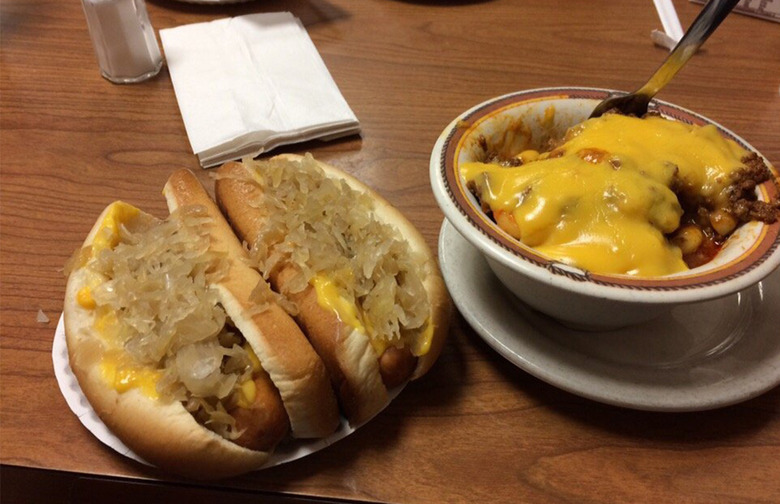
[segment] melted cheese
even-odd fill
[[[317,275],[312,278],[311,282],[317,294],[318,304],[325,309],[333,311],[337,314],[340,320],[353,328],[362,332],[366,332],[366,328],[362,321],[357,308],[353,302],[347,299],[340,294],[338,287],[331,279],[323,275]]]
[[[120,393],[136,388],[149,398],[159,399],[156,385],[161,376],[161,372],[144,366],[137,365],[122,349],[122,340],[116,313],[106,305],[98,308],[92,295],[92,290],[99,285],[102,280],[94,275],[77,293],[77,301],[82,308],[95,310],[93,326],[104,344],[108,348],[100,363],[101,376],[109,386]],[[121,225],[140,214],[140,210],[131,205],[121,202],[115,202],[111,206],[105,216],[92,242],[92,255],[102,250],[114,248],[119,242]]]
[[[103,378],[109,385],[118,392],[122,393],[134,388],[138,388],[145,395],[150,398],[155,399],[159,398],[156,385],[161,376],[161,372],[145,367],[135,365],[123,350],[114,350],[106,353],[100,363],[100,367]]]
[[[247,353],[247,355],[250,361],[251,367],[253,372],[256,373],[263,370],[261,363],[254,350],[248,342],[246,342],[241,346]]]
[[[76,301],[82,308],[89,309],[95,309],[97,306],[93,296],[93,289],[97,288],[97,287],[106,280],[100,275],[93,273],[95,272],[90,272],[87,276],[86,285],[80,288],[76,296]]]
[[[724,139],[713,125],[698,127],[657,117],[641,119],[618,115],[608,115],[586,121],[570,129],[563,144],[550,152],[538,155],[527,151],[520,154],[525,164],[512,168],[475,162],[461,164],[460,169],[464,180],[475,183],[481,202],[489,205],[500,226],[517,239],[546,256],[597,273],[659,276],[686,270],[680,250],[668,242],[665,236],[679,226],[682,209],[671,187],[676,179],[716,207],[725,203],[730,174],[742,165],[741,160],[747,153],[732,141]]]
[[[117,315],[109,306],[102,306],[95,311],[95,317],[93,325],[94,329],[98,332],[102,341],[106,344],[112,347],[117,347],[121,345],[120,341],[119,326]]]
[[[111,205],[103,220],[97,233],[93,240],[92,245],[93,253],[99,252],[100,250],[113,248],[118,244],[120,236],[119,232],[122,224],[139,215],[140,210],[133,206],[123,202],[117,201]]]
[[[89,286],[83,286],[77,293],[76,299],[79,305],[86,309],[92,309],[96,308],[96,303],[92,295],[92,288]]]
[[[428,319],[421,333],[415,338],[411,347],[411,351],[414,356],[419,357],[428,353],[433,339],[434,327],[430,319]]]
[[[257,388],[255,383],[253,380],[249,379],[240,384],[238,388],[238,394],[237,405],[242,408],[250,408],[256,400],[257,394]]]
[[[257,394],[257,388],[254,380],[250,378],[241,383],[238,388],[237,405],[242,408],[250,408],[255,401]],[[247,341],[242,346],[247,353],[253,373],[252,377],[264,370],[259,359],[251,346]]]
[[[339,288],[333,280],[321,274],[312,278],[311,283],[317,295],[318,304],[323,308],[334,312],[341,321],[356,330],[368,335],[373,349],[377,355],[381,356],[391,343],[383,339],[374,337],[373,331],[361,315],[355,303],[341,295]],[[413,355],[418,356],[424,355],[429,351],[433,335],[433,325],[428,321],[421,332],[413,337],[411,342],[405,341],[400,342],[409,345]]]

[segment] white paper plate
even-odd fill
[[[82,391],[69,365],[67,345],[64,328],[64,319],[61,315],[55,332],[52,350],[52,356],[54,371],[61,391],[68,405],[84,426],[99,440],[122,455],[147,465],[151,465],[136,454],[121,442],[105,425],[92,408]],[[352,426],[342,417],[339,427],[334,433],[325,438],[314,440],[298,440],[281,445],[273,452],[263,469],[293,461],[323,449],[353,433],[360,426]],[[391,401],[399,394],[403,386],[390,391]]]
[[[709,302],[692,304],[676,308],[667,316],[639,326],[609,332],[585,332],[568,329],[555,321],[530,309],[515,298],[495,277],[480,253],[473,247],[445,219],[439,239],[439,258],[444,278],[455,303],[467,321],[490,346],[516,366],[553,385],[578,395],[605,403],[637,409],[659,411],[691,411],[718,408],[754,397],[780,384],[780,270],[775,271],[761,283],[738,294]]]

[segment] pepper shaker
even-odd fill
[[[154,31],[148,16],[144,0],[81,0],[102,76],[114,83],[135,83],[151,78],[159,72],[162,66],[162,58]]]

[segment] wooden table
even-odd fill
[[[207,172],[200,169],[189,145],[167,71],[143,84],[119,86],[100,78],[79,1],[3,0],[0,9],[2,24],[0,160],[1,164],[0,447],[3,502],[46,499],[50,502],[84,501],[94,494],[115,502],[206,500],[222,495],[241,503],[261,497],[281,503],[317,499],[395,502],[770,502],[780,498],[780,388],[731,408],[686,414],[649,413],[608,406],[563,392],[521,371],[492,351],[456,313],[444,354],[428,376],[412,384],[374,421],[331,447],[299,461],[228,481],[205,484],[178,481],[120,456],[97,441],[68,409],[53,375],[51,353],[54,330],[61,311],[65,280],[62,267],[106,204],[120,198],[159,215],[166,215],[161,189],[173,168],[188,167],[211,187]],[[280,150],[312,153],[358,176],[402,210],[435,248],[443,216],[435,202],[428,183],[429,153],[438,134],[455,115],[486,98],[528,88],[571,85],[631,89],[645,81],[667,52],[651,43],[648,33],[661,25],[650,1],[532,1],[268,0],[219,7],[150,0],[147,6],[155,29],[255,12],[288,10],[301,18],[342,92],[362,123],[362,136],[328,143],[313,142]],[[733,128],[777,165],[780,159],[780,24],[733,14],[661,96]],[[680,0],[675,3],[684,27],[692,21],[701,6]],[[39,309],[50,321],[38,322]]]

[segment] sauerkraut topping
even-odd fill
[[[299,161],[274,159],[265,161],[244,160],[244,164],[252,169],[254,182],[262,188],[260,200],[252,203],[264,211],[266,220],[250,253],[260,270],[267,279],[275,269],[294,264],[299,272],[290,287],[291,292],[299,292],[317,279],[334,289],[341,301],[330,305],[346,304],[357,307],[356,319],[351,323],[365,329],[378,353],[388,346],[419,348],[416,341],[428,326],[431,308],[423,283],[428,266],[424,258],[414,253],[395,228],[378,220],[374,213],[374,203],[371,197],[353,189],[344,181],[327,177],[311,155]]]
[[[224,277],[228,267],[227,258],[210,250],[210,238],[207,226],[210,219],[200,207],[184,207],[163,221],[148,219],[111,219],[116,225],[102,227],[90,254],[93,258],[85,265],[90,277],[101,279],[87,286],[88,296],[79,292],[79,303],[91,305],[95,311],[95,328],[100,334],[107,349],[103,365],[104,375],[120,392],[135,386],[143,389],[152,375],[156,394],[163,399],[180,401],[203,424],[223,436],[231,439],[238,436],[233,417],[226,412],[239,400],[240,385],[252,377],[252,360],[243,346],[243,337],[234,330],[210,285]],[[119,210],[108,215],[130,215]]]

